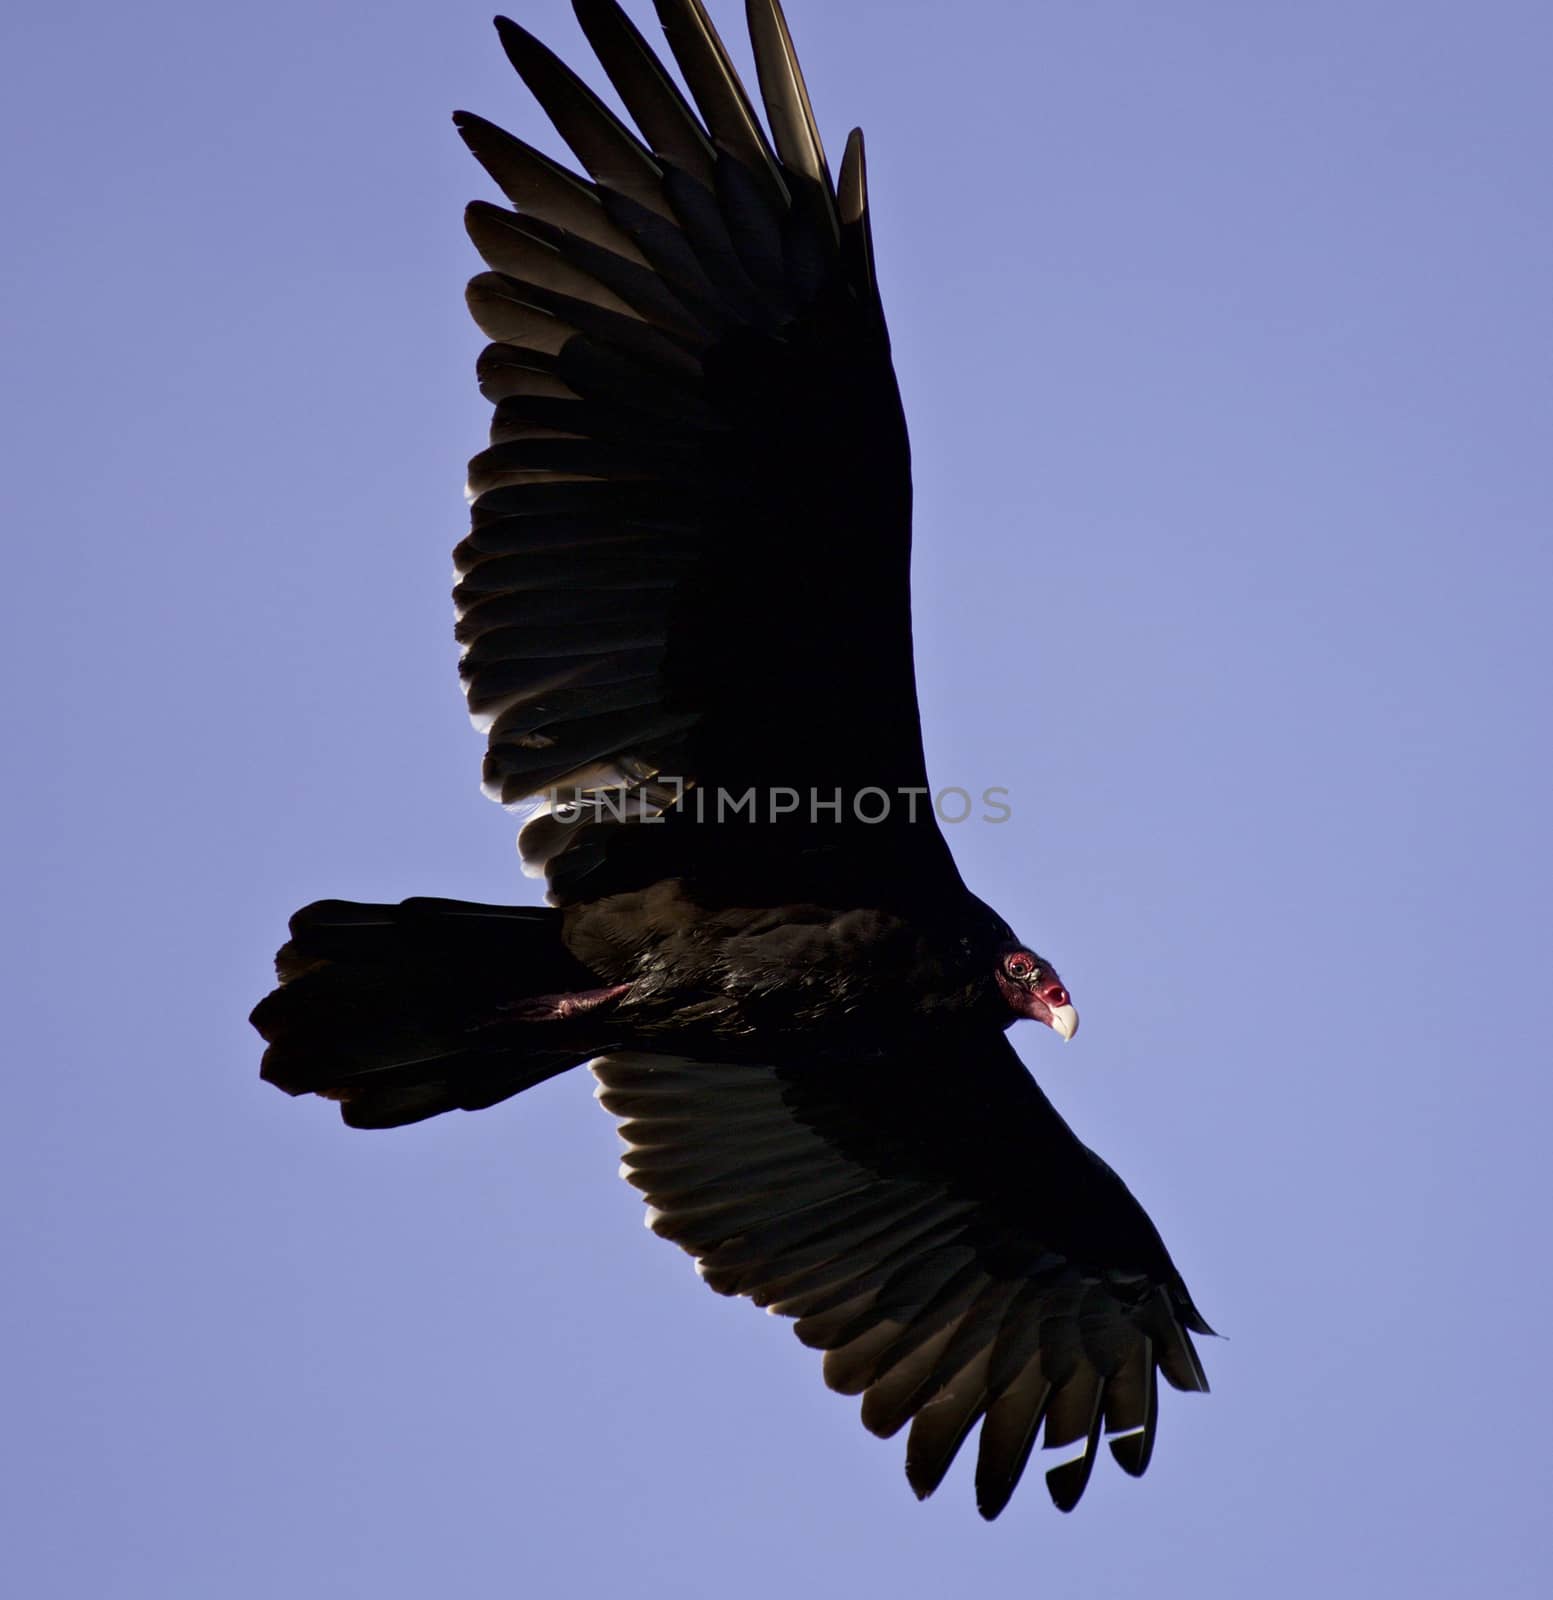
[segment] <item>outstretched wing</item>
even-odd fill
[[[509,58],[588,173],[590,182],[472,114],[456,114],[462,136],[517,209],[472,204],[468,231],[491,269],[470,282],[469,307],[492,342],[479,360],[481,388],[496,405],[491,446],[472,461],[473,530],[456,552],[462,669],[472,715],[489,736],[484,785],[503,804],[541,803],[521,839],[527,865],[548,869],[553,898],[582,900],[681,870],[712,849],[752,873],[820,847],[830,857],[891,850],[916,872],[953,871],[928,805],[897,797],[926,786],[912,662],[909,592],[910,489],[908,445],[873,268],[861,135],[851,135],[835,189],[777,0],[752,0],[749,10],[769,139],[699,0],[656,0],[695,110],[614,0],[574,0],[584,31],[641,133],[626,128],[566,66],[514,22],[497,22]],[[542,802],[555,795],[582,800],[582,826]],[[853,805],[862,790],[884,790],[895,810],[881,829],[877,795]],[[670,828],[631,827],[666,810]],[[747,807],[779,827],[751,831]]]
[[[976,1480],[977,1506],[989,1520],[1006,1506],[1039,1435],[1048,1449],[1084,1447],[1045,1475],[1057,1507],[1071,1510],[1086,1487],[1102,1432],[1123,1469],[1140,1476],[1150,1460],[1158,1416],[1157,1375],[1181,1390],[1208,1389],[1189,1332],[1209,1333],[1151,1222],[1114,1173],[1075,1138],[1000,1034],[977,1042],[974,1059],[945,1059],[948,1045],[863,1063],[805,1069],[612,1054],[593,1063],[602,1105],[623,1119],[624,1175],[646,1194],[651,1229],[688,1250],[709,1285],[795,1318],[798,1338],[823,1352],[825,1381],[840,1392],[862,1395],[863,1424],[883,1437],[910,1423],[905,1470],[919,1498],[936,1489],[968,1433],[981,1422]]]

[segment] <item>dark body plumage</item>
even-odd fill
[[[627,129],[566,67],[514,23],[497,24],[511,60],[592,179],[581,178],[475,116],[456,116],[463,137],[517,209],[472,205],[468,229],[490,268],[470,283],[470,309],[491,339],[478,371],[495,409],[491,445],[471,463],[472,531],[456,551],[462,668],[472,713],[489,738],[484,783],[504,803],[538,806],[520,837],[526,865],[546,875],[552,909],[413,899],[393,907],[321,902],[298,913],[277,962],[281,984],[256,1010],[270,1082],[340,1100],[347,1123],[379,1128],[493,1103],[589,1059],[659,1233],[691,1251],[710,1285],[793,1315],[836,1389],[862,1394],[864,1423],[881,1434],[911,1423],[906,1470],[919,1495],[931,1492],[978,1420],[977,1504],[991,1517],[1007,1502],[1035,1442],[1084,1450],[1046,1474],[1056,1504],[1077,1503],[1104,1432],[1124,1469],[1143,1472],[1157,1426],[1157,1373],[1179,1388],[1207,1388],[1189,1334],[1206,1330],[1151,1223],[1109,1168],[1073,1138],[1004,1037],[1016,1016],[1076,1024],[1057,976],[962,884],[928,804],[911,647],[909,451],[874,272],[860,134],[853,133],[834,185],[776,0],[748,3],[769,139],[698,0],[657,0],[694,111],[614,0],[574,0],[583,28],[642,135]]]

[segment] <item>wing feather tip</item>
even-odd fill
[[[1047,1471],[1045,1478],[1050,1498],[1058,1511],[1067,1514],[1075,1509],[1087,1485],[1092,1463],[1088,1453]]]
[[[1141,1428],[1108,1441],[1111,1455],[1121,1469],[1134,1478],[1142,1477],[1148,1467],[1152,1452],[1153,1436],[1151,1430]]]
[[[859,126],[850,130],[844,147],[838,195],[838,207],[841,220],[844,224],[854,224],[860,221],[867,209],[868,202],[867,189],[866,147],[863,129]]]
[[[995,1481],[978,1470],[975,1491],[975,1498],[978,1515],[986,1522],[994,1522],[1006,1508],[1017,1485],[1017,1475],[1010,1481]]]

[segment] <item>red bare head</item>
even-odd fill
[[[1049,963],[1027,948],[1019,945],[1009,945],[1000,954],[996,978],[1001,993],[1015,1015],[1044,1023],[1065,1040],[1071,1039],[1078,1027],[1078,1016],[1065,987]]]

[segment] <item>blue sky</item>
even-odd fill
[[[1212,1397],[1167,1395],[1155,1463],[1141,1484],[1102,1466],[1076,1515],[1059,1518],[1034,1477],[995,1527],[975,1518],[966,1461],[925,1506],[782,1323],[706,1293],[615,1176],[617,1137],[577,1075],[489,1112],[373,1137],[261,1086],[247,1017],[291,909],[316,896],[530,898],[457,695],[447,593],[464,460],[482,440],[460,206],[490,190],[446,120],[465,105],[555,149],[472,4],[61,4],[7,15],[4,474],[9,749],[4,1150],[7,1588],[25,1596],[665,1595],[883,1592],[1214,1597],[1547,1592],[1547,1260],[1550,530],[1553,520],[1549,11],[1539,4],[918,3],[792,0],[788,11],[832,153],[854,121],[867,128],[879,259],[916,453],[917,633],[927,745],[938,782],[1010,788],[1013,821],[950,830],[966,879],[1061,967],[1085,1018],[1071,1048],[1027,1026],[1015,1040],[1057,1104],[1149,1207],[1210,1321]],[[515,13],[573,60],[583,45],[566,6],[545,0]]]

